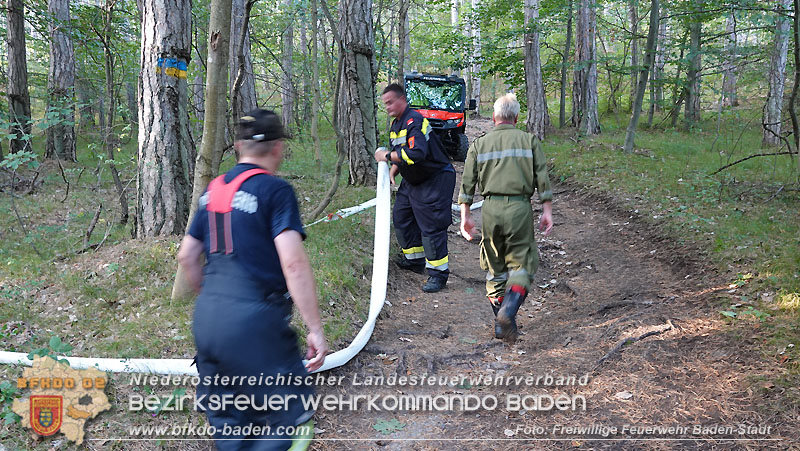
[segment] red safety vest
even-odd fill
[[[233,251],[231,219],[232,204],[235,194],[246,179],[258,174],[272,175],[264,169],[255,168],[243,172],[237,176],[230,182],[226,184],[224,180],[225,175],[221,175],[210,182],[208,189],[208,202],[206,208],[208,212],[210,239],[210,253],[223,252],[230,255]]]

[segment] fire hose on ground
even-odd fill
[[[357,206],[340,210],[308,225],[307,227],[323,221],[329,221],[349,216],[376,206],[373,265],[368,318],[349,346],[327,356],[323,365],[318,371],[328,370],[344,365],[362,350],[368,342],[374,329],[377,318],[386,300],[390,235],[390,225],[391,195],[388,165],[382,161],[378,166],[376,197]],[[70,367],[77,369],[96,368],[102,372],[141,373],[167,375],[197,375],[197,369],[192,364],[192,359],[138,359],[66,357]],[[31,366],[32,362],[26,353],[0,351],[0,364],[18,364]],[[471,209],[481,208],[482,201],[472,204]],[[459,206],[453,203],[452,210],[459,211]]]

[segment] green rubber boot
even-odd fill
[[[300,432],[292,436],[292,443],[288,451],[304,451],[308,449],[314,436],[314,420],[312,419],[297,427]]]

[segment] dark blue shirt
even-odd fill
[[[257,174],[244,181],[235,195],[231,215],[231,224],[234,254],[245,269],[258,281],[264,283],[266,288],[273,289],[278,292],[286,291],[286,283],[273,239],[286,230],[296,230],[305,239],[306,235],[303,229],[295,194],[290,184],[284,180],[272,175]],[[208,196],[207,192],[201,197],[196,214],[189,229],[188,234],[204,243],[205,254],[208,258],[210,248],[209,223],[207,210]],[[224,181],[228,183],[244,171],[259,167],[253,164],[240,163],[226,173]]]

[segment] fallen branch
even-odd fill
[[[782,151],[784,152],[764,153],[754,154],[744,158],[738,160],[732,163],[726,164],[710,174],[711,175],[715,175],[720,172],[728,168],[753,158],[767,156],[790,155],[796,154],[798,152],[786,151]]]
[[[598,361],[592,371],[596,371],[604,362],[617,353],[621,352],[622,348],[626,346],[642,340],[651,336],[660,334],[674,328],[674,327],[671,321],[667,320],[666,324],[654,328],[636,337],[629,337],[622,340],[613,348],[601,358]]]
[[[102,204],[100,204],[93,218],[90,223],[84,236],[83,245],[84,248],[88,248],[90,239],[93,232],[99,219],[102,209]]]
[[[69,195],[70,189],[70,184],[66,176],[63,165],[62,165],[61,161],[56,152],[55,154],[58,165],[60,170],[60,174],[62,178],[66,185],[66,190],[64,198],[61,201],[62,204],[66,201]]]

